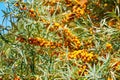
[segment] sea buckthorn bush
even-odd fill
[[[0,26],[0,80],[119,80],[120,78],[120,0],[7,0],[5,1],[3,0],[6,6],[6,11],[3,11],[4,15],[4,19],[8,19],[10,20],[11,26]]]

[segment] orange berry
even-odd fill
[[[14,4],[14,6],[19,7],[20,6],[18,2]]]
[[[106,49],[112,49],[112,45],[110,43],[106,43]]]
[[[34,12],[34,9],[32,8],[28,11],[32,13]]]

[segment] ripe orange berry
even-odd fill
[[[32,13],[34,12],[34,9],[32,8],[28,11]]]
[[[19,7],[20,6],[18,2],[14,4],[14,6]]]
[[[25,4],[23,4],[20,8],[20,10],[27,10],[27,8]]]
[[[110,49],[108,50],[112,49],[112,44],[108,43],[106,43],[106,49]]]

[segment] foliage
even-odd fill
[[[1,26],[0,29],[0,79],[6,80],[10,79],[17,80],[113,80],[120,79],[120,39],[120,0],[30,0],[6,0],[7,7],[8,11],[3,11],[4,15],[4,19],[10,17],[10,20],[12,27],[7,27]],[[5,29],[8,32],[3,33]]]

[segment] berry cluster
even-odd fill
[[[36,46],[47,47],[54,48],[62,46],[60,45],[62,44],[58,43],[46,40],[42,38],[37,37],[35,38],[30,38],[28,39],[28,43]]]
[[[69,53],[68,56],[69,59],[80,59],[84,62],[86,63],[87,62],[92,62],[97,60],[97,55],[95,55],[91,52],[89,53],[84,49],[82,50],[74,51]]]
[[[73,35],[69,29],[65,29],[63,30],[64,38],[64,46],[69,46],[67,47],[71,50],[79,49],[81,45],[81,44],[78,38],[74,35]]]

